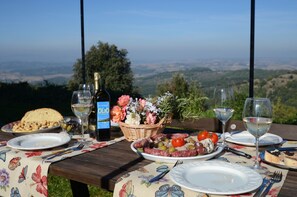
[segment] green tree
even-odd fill
[[[189,86],[189,85],[184,76],[182,73],[175,73],[172,78],[171,80],[157,86],[157,94],[161,95],[168,91],[179,98],[183,98],[184,97],[188,94]]]
[[[207,103],[208,99],[204,94],[201,89],[198,82],[195,81],[187,82],[183,74],[179,73],[175,73],[177,74],[174,74],[171,80],[166,82],[163,84],[159,84],[157,88],[158,95],[159,94],[163,94],[168,91],[170,92],[177,97],[176,104],[177,105],[176,110],[174,113],[174,118],[181,119],[193,119],[202,117],[207,108]]]
[[[128,53],[126,49],[118,49],[116,45],[111,45],[99,41],[96,47],[94,44],[87,52],[85,56],[86,60],[85,64],[86,74],[86,83],[93,83],[93,72],[99,72],[102,78],[106,88],[110,93],[113,97],[117,97],[122,94],[133,94],[133,75],[132,71],[130,67],[131,63],[130,60],[126,57]],[[79,58],[73,66],[73,75],[68,84],[71,89],[77,88],[80,83],[82,83],[82,62]]]

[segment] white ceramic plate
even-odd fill
[[[185,163],[190,162],[188,161],[203,160],[207,160],[212,158],[219,154],[224,149],[221,147],[217,147],[217,149],[213,152],[209,154],[196,156],[190,157],[174,157],[158,156],[145,153],[141,153],[137,151],[134,147],[134,144],[138,141],[134,141],[136,142],[131,143],[131,148],[135,153],[140,154],[146,159],[154,161],[170,163],[175,163],[177,160],[182,161]]]
[[[59,128],[61,126],[55,126],[50,128],[42,129],[30,132],[22,132],[24,131],[16,132],[12,130],[12,129],[14,125],[20,122],[21,121],[16,121],[9,123],[1,127],[1,130],[4,132],[15,134],[22,134],[20,135],[28,134],[43,133],[48,132],[55,129]]]
[[[230,133],[225,133],[227,143],[228,142],[244,145],[249,146],[255,146],[255,137],[252,135],[247,131],[241,131],[243,132],[236,133],[231,135]],[[259,138],[259,146],[264,146],[278,144],[282,142],[284,140],[279,136],[274,134],[268,133],[265,134]]]
[[[172,181],[179,185],[188,189],[209,194],[230,195],[246,193],[255,190],[260,186],[262,182],[262,178],[260,174],[253,170],[243,166],[222,161],[216,160],[212,160],[210,161],[198,161],[185,164],[178,165],[170,171],[169,175]]]
[[[62,133],[42,133],[27,135],[23,135],[12,139],[7,142],[7,146],[15,149],[26,150],[35,150],[46,149],[55,147],[60,146],[67,143],[71,140],[70,136],[66,133],[64,132],[60,132]]]

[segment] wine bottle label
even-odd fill
[[[105,102],[97,102],[97,129],[109,129],[110,127],[110,103],[107,101],[103,101]]]

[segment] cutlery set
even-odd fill
[[[84,146],[83,142],[82,144],[81,142],[78,146],[71,147],[56,151],[56,152],[43,156],[42,155],[42,159],[46,160],[50,160],[58,156],[61,156],[72,152],[75,151],[81,150]]]
[[[278,171],[274,172],[274,173],[270,179],[265,178],[264,177],[263,182],[262,184],[254,195],[254,197],[265,197],[268,193],[272,187],[274,183],[277,183],[281,181],[282,179],[282,173],[279,171]]]
[[[245,157],[249,159],[253,157],[251,155],[246,153],[242,151],[240,151],[236,149],[226,146],[225,145],[224,150],[225,150],[233,153],[237,155]]]

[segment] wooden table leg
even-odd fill
[[[71,187],[72,191],[73,197],[90,197],[89,192],[87,184],[86,184],[72,180],[70,180]]]

